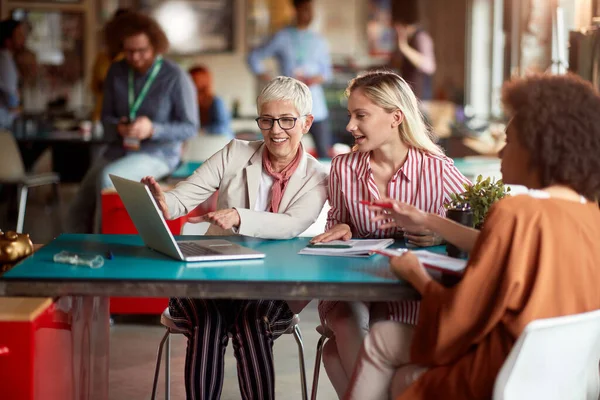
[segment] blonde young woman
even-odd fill
[[[445,215],[444,203],[448,201],[451,193],[460,193],[468,180],[454,167],[453,163],[433,141],[420,113],[416,98],[408,84],[397,74],[385,71],[374,71],[358,77],[351,81],[346,91],[350,118],[347,129],[355,138],[355,152],[335,157],[332,163],[329,188],[330,210],[326,227],[326,232],[313,238],[314,243],[355,238],[398,238],[419,246],[429,246],[441,243],[441,239],[429,231],[408,231],[398,227],[381,229],[382,222],[370,222],[376,214],[358,202],[362,200],[372,201],[387,197],[411,204],[424,211]],[[323,360],[328,375],[340,398],[345,393],[363,340],[368,331],[370,323],[380,320],[389,319],[412,325],[417,322],[419,305],[417,301],[390,303],[339,302],[324,301],[319,303],[319,311],[322,322],[335,335],[324,346]]]

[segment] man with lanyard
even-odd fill
[[[251,69],[264,82],[270,81],[272,77],[267,73],[262,60],[276,56],[282,75],[293,77],[308,85],[313,99],[313,110],[314,120],[310,132],[315,142],[318,157],[328,157],[332,142],[332,136],[328,118],[328,111],[322,84],[330,80],[332,76],[331,58],[327,43],[323,37],[309,28],[313,18],[313,0],[293,0],[296,13],[296,24],[278,31],[267,43],[249,53],[248,62]]]
[[[160,178],[166,176],[178,166],[183,142],[197,134],[199,127],[198,109],[195,89],[189,76],[177,65],[161,56],[168,50],[168,41],[165,34],[156,21],[142,14],[131,12],[120,15],[109,23],[105,29],[118,33],[125,58],[112,64],[105,80],[102,116],[105,137],[111,141],[104,154],[90,169],[84,178],[79,191],[71,207],[68,222],[68,232],[88,232],[97,231],[99,226],[99,202],[101,189],[113,187],[108,174],[112,174],[134,180],[150,175]]]

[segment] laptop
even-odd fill
[[[264,258],[265,254],[226,240],[218,239],[196,240],[175,240],[168,227],[165,220],[148,187],[142,183],[122,178],[114,175],[109,175],[127,211],[145,244],[152,249],[178,260],[187,262],[256,259]]]

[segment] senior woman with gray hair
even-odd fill
[[[141,180],[149,186],[166,219],[175,218],[186,214],[219,189],[217,211],[193,218],[191,222],[210,221],[209,235],[235,234],[272,239],[288,239],[296,236],[309,227],[317,218],[327,197],[328,170],[305,151],[301,144],[301,137],[308,132],[313,121],[311,113],[312,100],[309,88],[301,82],[289,77],[277,77],[268,83],[257,98],[258,125],[265,140],[251,142],[234,140],[204,163],[191,177],[180,183],[172,190],[164,192],[151,176]],[[222,391],[224,355],[230,333],[238,365],[238,381],[243,399],[274,399],[273,340],[280,336],[290,325],[294,314],[287,302],[275,300],[221,300],[172,298],[169,305],[171,315],[178,326],[184,329],[188,340],[185,368],[185,384],[188,399],[219,399]]]

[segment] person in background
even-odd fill
[[[574,75],[537,75],[507,83],[503,89],[503,102],[510,120],[507,129],[506,144],[500,153],[502,178],[505,183],[525,186],[531,189],[528,193],[507,197],[492,205],[480,232],[396,201],[391,214],[377,216],[372,222],[389,221],[383,227],[405,226],[432,230],[471,254],[462,279],[455,287],[447,288],[434,281],[413,253],[390,259],[391,269],[399,278],[408,282],[422,295],[421,311],[416,329],[410,333],[413,342],[406,340],[407,327],[391,322],[381,322],[373,326],[363,345],[346,398],[363,400],[389,398],[398,400],[419,399],[491,399],[497,375],[524,328],[533,320],[589,312],[600,308],[597,284],[600,280],[598,261],[600,257],[600,210],[597,203],[600,196],[600,96],[591,84]],[[589,374],[598,374],[597,366]],[[371,207],[376,213],[382,209]]]
[[[209,70],[205,66],[199,65],[192,68],[188,71],[196,88],[199,111],[200,121],[203,132],[210,134],[223,135],[233,138],[234,137],[231,125],[231,116],[229,111],[223,100],[214,94],[212,76]]]
[[[449,202],[451,194],[464,192],[463,183],[470,183],[456,168],[453,163],[432,140],[418,107],[418,103],[408,84],[397,74],[387,71],[373,71],[353,79],[346,90],[350,120],[346,128],[355,139],[355,151],[335,157],[332,162],[329,191],[330,210],[327,219],[326,232],[313,238],[312,242],[316,243],[355,238],[397,238],[419,246],[432,246],[440,243],[440,239],[430,231],[423,229],[409,229],[405,227],[382,228],[380,223],[373,223],[369,220],[376,215],[359,202],[389,197],[409,203],[425,211],[445,215],[444,203]],[[380,319],[392,319],[406,324],[408,331],[414,327],[419,313],[419,301],[380,303],[320,301],[319,312],[323,326],[332,331],[333,337],[326,342],[323,351],[323,360],[326,371],[339,397],[343,396],[348,386],[360,348],[371,324]]]
[[[25,49],[25,44],[27,35],[27,31],[25,23],[12,19],[8,19],[0,22],[0,129],[12,130],[14,119],[18,116],[21,103],[20,89],[21,78],[16,60],[19,54],[24,54],[29,51]],[[19,147],[25,170],[29,171],[43,152],[47,148],[47,144],[33,143],[19,143]]]
[[[199,127],[196,94],[189,75],[175,63],[163,57],[169,45],[166,35],[154,19],[139,13],[127,12],[111,21],[106,29],[115,33],[119,39],[119,50],[124,53],[125,58],[111,65],[104,83],[104,93],[102,116],[104,135],[110,142],[103,156],[95,162],[85,176],[70,210],[68,229],[72,232],[90,232],[98,229],[99,215],[93,211],[98,208],[101,189],[113,187],[109,174],[137,180],[150,174],[158,178],[166,177],[179,163],[183,142],[197,134]]]
[[[277,77],[268,83],[257,98],[258,126],[265,140],[257,141],[234,140],[207,160],[194,174],[171,190],[163,192],[152,176],[142,180],[150,189],[166,220],[187,214],[219,189],[217,211],[198,217],[190,217],[189,222],[210,222],[207,235],[240,235],[269,239],[288,239],[299,235],[316,220],[327,198],[328,169],[305,151],[301,143],[302,136],[308,132],[313,119],[311,93],[306,85],[290,77]],[[294,313],[298,313],[306,303],[300,304],[278,300],[248,300],[172,298],[168,304],[173,321],[184,331],[188,340],[185,367],[186,399],[220,399],[224,376],[224,356],[230,333],[238,366],[238,379],[242,399],[268,400],[275,398],[275,371],[273,357],[273,342],[290,326]]]
[[[328,157],[332,142],[332,134],[328,119],[328,111],[324,91],[322,84],[328,82],[332,77],[331,58],[326,40],[319,34],[309,29],[313,16],[313,0],[294,0],[294,6],[296,14],[296,20],[294,25],[281,30],[262,46],[252,51],[248,57],[248,62],[251,69],[262,81],[270,81],[270,76],[266,71],[263,60],[272,57],[276,57],[282,74],[288,76],[296,78],[309,86],[312,94],[314,105],[313,111],[314,121],[311,129],[311,133],[314,140],[318,157]]]
[[[23,49],[25,45],[26,36],[25,27],[22,22],[11,19],[0,21],[0,129],[11,129],[13,121],[18,112],[18,108],[20,104],[19,88],[19,76],[14,54]]]
[[[121,60],[124,56],[119,50],[118,38],[114,38],[115,32],[104,29],[104,34],[105,48],[100,51],[97,55],[93,66],[90,87],[95,99],[95,103],[92,118],[93,121],[99,121],[101,118],[103,99],[103,84],[109,69],[113,62]],[[113,15],[112,20],[129,11],[125,8],[119,8]]]
[[[403,79],[409,83],[418,99],[423,100],[431,100],[433,96],[433,88],[432,77],[436,70],[436,64],[433,39],[424,29],[419,26],[419,15],[417,1],[414,2],[405,2],[405,6],[400,9],[393,9],[393,23],[397,38],[397,48],[391,55],[388,66],[400,74]]]

